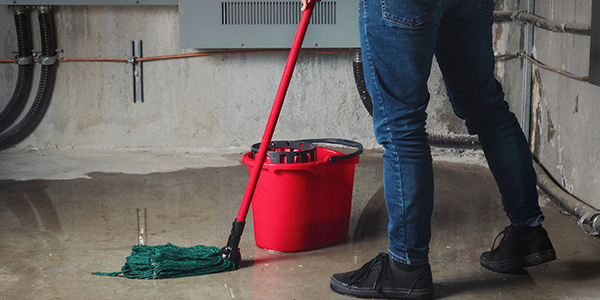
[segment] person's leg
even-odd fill
[[[502,87],[494,77],[495,61],[492,46],[492,32],[494,0],[462,0],[461,4],[446,12],[441,22],[436,49],[436,57],[445,80],[449,96],[456,114],[464,118],[470,133],[478,135],[487,160],[501,193],[504,209],[513,227],[535,227],[541,224],[543,216],[538,203],[538,196],[536,188],[536,177],[528,144],[516,118],[505,101]],[[545,231],[540,227],[530,239],[537,240],[533,244],[544,244],[535,248],[546,253],[549,260],[554,252]],[[508,255],[525,255],[529,252],[538,250],[521,250]],[[508,268],[525,267],[525,263],[513,262]],[[528,234],[514,234],[528,229],[512,231],[515,237]],[[528,239],[517,239],[525,245]],[[498,271],[498,267],[483,265]]]
[[[494,54],[492,48],[492,30],[493,16],[491,12],[479,7],[483,3],[493,4],[493,0],[465,0],[473,4],[457,6],[443,18],[436,50],[436,58],[444,76],[449,96],[458,115],[466,119],[466,124],[470,133],[478,135],[491,170],[498,184],[505,210],[512,224],[528,224],[536,221],[541,217],[536,186],[536,176],[533,168],[530,150],[516,118],[505,101],[502,88],[494,76]]]
[[[337,292],[359,297],[396,298],[412,297],[416,299],[432,297],[433,293],[431,274],[428,263],[428,255],[430,236],[430,223],[433,207],[433,176],[432,161],[425,126],[427,116],[425,112],[429,99],[427,83],[430,73],[438,27],[442,12],[441,0],[360,0],[360,31],[365,81],[373,102],[373,121],[376,139],[384,148],[384,188],[389,217],[388,231],[389,241],[389,254],[381,254],[358,271],[334,275],[331,280],[331,288]]]
[[[429,100],[427,83],[430,73],[441,9],[437,0],[415,1],[367,0],[362,2],[361,42],[366,85],[373,102],[373,121],[376,139],[384,147],[384,190],[390,220],[388,225],[389,243],[389,253],[394,259],[406,264],[424,264],[428,262],[428,246],[430,238],[430,221],[433,205],[433,175],[430,152],[425,126],[427,116],[425,111]]]

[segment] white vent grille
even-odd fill
[[[287,1],[269,2],[254,1],[250,2],[239,2],[221,2],[222,25],[291,25],[298,24],[301,16],[301,3],[298,1],[291,2]],[[336,1],[325,1],[315,6],[310,24],[331,25],[336,25]]]

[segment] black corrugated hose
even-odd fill
[[[356,86],[362,102],[368,112],[372,117],[373,106],[371,97],[367,90],[363,70],[361,49],[355,49],[353,64],[353,72]],[[480,144],[478,138],[468,135],[454,135],[450,136],[434,135],[429,135],[428,139],[431,145],[440,147],[463,148],[479,148]]]
[[[371,98],[367,90],[365,81],[363,67],[362,62],[361,49],[354,50],[353,69],[354,77],[356,86],[360,97],[363,104],[367,110],[370,115],[372,116],[373,107]]]
[[[23,119],[14,126],[0,134],[0,150],[9,147],[21,141],[29,135],[37,126],[41,121],[49,105],[54,85],[55,76],[54,75],[54,64],[56,56],[56,50],[53,22],[47,6],[43,7],[38,7],[39,11],[38,17],[42,44],[42,51],[39,60],[42,65],[41,68],[40,80],[36,96],[29,110]]]
[[[18,117],[24,108],[30,91],[32,80],[32,50],[31,41],[29,33],[29,20],[25,7],[13,7],[18,45],[18,55],[17,59],[18,67],[18,73],[16,86],[12,97],[0,114],[0,133],[11,125]]]

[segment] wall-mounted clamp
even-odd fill
[[[516,51],[514,54],[515,56],[519,58],[524,58],[522,57],[526,54],[524,50],[518,50],[520,51]]]
[[[33,6],[33,8],[38,10],[39,13],[48,13],[50,11],[51,7],[50,5],[35,5],[37,6]]]
[[[33,56],[21,57],[15,56],[15,63],[18,65],[30,65],[33,61]]]
[[[38,58],[38,63],[41,65],[52,65],[56,63],[57,59],[58,56],[56,55],[52,56],[42,56]]]
[[[131,55],[132,57],[128,59],[128,63],[132,64],[132,96],[135,104],[138,100],[143,102],[143,83],[142,62],[136,60],[142,57],[142,40],[134,40],[131,42],[132,48]]]
[[[57,60],[64,58],[63,51],[62,49],[56,49],[55,51],[56,55],[49,57],[41,57],[41,50],[32,50],[32,56],[26,56],[22,57],[18,56],[18,52],[14,51],[13,50],[12,54],[15,59],[15,63],[19,65],[29,65],[34,61],[32,60],[37,60],[39,64],[44,65],[50,65],[55,64]]]
[[[29,6],[21,5],[12,5],[8,7],[13,11],[14,14],[25,14],[30,7]]]
[[[598,213],[588,213],[584,215],[583,215],[578,222],[578,224],[583,231],[590,235],[595,236],[600,236],[600,224],[599,220],[600,218],[600,214]]]

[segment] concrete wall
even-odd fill
[[[56,87],[50,108],[41,125],[29,138],[17,145],[16,149],[112,149],[116,148],[139,149],[201,149],[246,148],[261,138],[287,56],[286,52],[217,56],[144,63],[145,102],[133,104],[131,99],[130,66],[122,63],[58,63]],[[276,132],[276,138],[287,139],[318,137],[340,137],[358,140],[370,148],[377,146],[372,133],[371,119],[361,104],[353,79],[351,53],[337,54],[301,53],[296,70]],[[144,56],[194,52],[194,49],[179,49],[178,12],[176,6],[54,6],[53,11],[59,48],[64,49],[64,58],[128,58],[130,51],[130,40],[142,39]],[[439,69],[434,65],[430,86],[432,96],[428,129],[431,134],[466,134],[462,120],[455,117],[447,100]],[[17,49],[12,14],[5,5],[0,10],[0,52],[2,58],[10,59],[10,52]],[[16,75],[16,66],[12,64],[0,65],[0,104],[3,108],[12,92]],[[515,39],[504,27],[513,27],[519,30],[519,25],[503,24],[497,31],[499,52],[504,53],[505,39]],[[512,92],[518,106],[520,91],[517,86],[506,86],[509,96]],[[39,48],[36,14],[32,13],[35,47]],[[498,70],[501,77],[507,70],[503,64]],[[519,66],[519,62],[507,62],[514,65]]]
[[[60,63],[57,68],[57,82],[50,109],[37,130],[28,138],[16,146],[16,150],[43,149],[101,149],[232,151],[246,150],[251,144],[260,140],[283,69],[287,53],[262,53],[227,55],[144,63],[145,102],[134,104],[131,99],[130,66],[122,63]],[[535,155],[565,189],[592,205],[600,207],[600,197],[598,150],[599,122],[596,114],[599,110],[598,87],[534,68],[532,131],[532,148]],[[301,54],[275,136],[278,140],[317,137],[339,137],[360,140],[368,149],[377,147],[373,137],[371,120],[362,105],[354,84],[351,65],[352,53],[322,54],[305,52]],[[65,58],[129,57],[131,39],[143,39],[145,56],[194,52],[193,48],[179,50],[178,13],[176,6],[69,7],[56,5],[53,9],[59,48],[64,49]],[[583,75],[588,74],[589,37],[535,30],[535,57],[547,64]],[[428,129],[431,134],[466,134],[463,122],[454,116],[447,100],[439,71],[434,64],[430,85],[431,96]],[[590,24],[591,0],[573,1],[536,1],[536,13],[549,19]],[[519,59],[498,62],[497,74],[504,87],[510,107],[520,119],[523,61]],[[494,45],[497,54],[513,53],[523,48],[523,25],[506,22],[496,25]],[[17,47],[12,13],[5,5],[0,10],[0,57],[7,60]],[[12,94],[17,68],[12,64],[1,64],[0,69],[0,108],[4,106]],[[525,8],[525,0],[497,0],[497,10],[517,10]],[[37,36],[36,14],[32,13],[34,31]],[[36,35],[35,44],[39,50],[39,39]]]
[[[596,208],[600,208],[600,159],[598,154],[600,150],[600,120],[598,116],[600,109],[600,87],[584,82],[572,80],[557,74],[534,68],[532,147],[534,154],[562,187],[571,194]],[[547,65],[565,70],[578,75],[589,75],[589,57],[590,37],[535,30],[534,37],[534,54],[536,58]],[[592,0],[581,0],[577,1],[536,1],[536,14],[549,19],[565,22],[573,22],[587,24],[591,24],[591,10]]]
[[[72,148],[104,148],[167,149],[184,147],[213,149],[247,147],[261,138],[287,55],[283,53],[263,53],[219,56],[144,63],[145,102],[133,104],[131,97],[130,66],[122,63],[59,63],[57,70],[57,82],[50,110],[37,131],[16,148],[30,147],[55,149]],[[351,71],[351,54],[323,54],[303,53],[299,60],[276,136],[287,139],[318,136],[336,136],[360,140],[372,147],[370,121],[358,98]],[[178,36],[178,12],[176,6],[156,7],[76,7],[56,6],[54,10],[58,43],[66,58],[89,58],[96,57],[125,58],[129,56],[131,39],[141,39],[144,44],[144,56],[150,56],[181,53]],[[6,7],[1,7],[3,51],[5,58],[15,46],[11,14]],[[15,66],[2,65],[3,101],[11,91]]]

